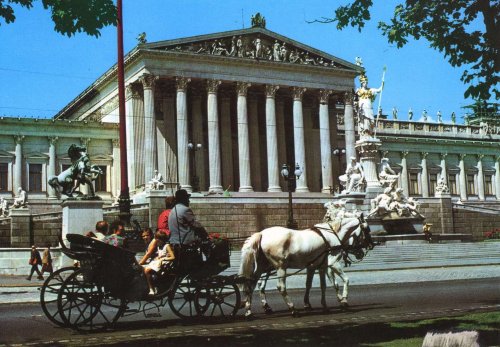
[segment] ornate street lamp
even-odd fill
[[[339,171],[337,178],[337,188],[339,193],[340,193],[341,187],[339,176],[342,174],[341,159],[346,153],[346,149],[341,147],[337,147],[332,149],[332,154],[336,156],[337,156],[338,161],[338,165]]]
[[[202,149],[202,145],[201,143],[197,143],[196,145],[191,142],[189,142],[187,146],[188,146],[188,150],[190,151],[192,163],[192,186],[193,192],[199,192],[200,188],[199,183],[199,177],[197,176],[196,165],[196,153],[197,151]]]
[[[288,213],[287,228],[293,229],[297,229],[299,224],[294,220],[293,216],[292,199],[292,195],[293,183],[301,177],[302,171],[298,163],[295,166],[295,170],[292,174],[288,165],[284,164],[282,165],[281,174],[285,181],[287,181],[288,195]]]

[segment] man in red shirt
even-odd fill
[[[168,220],[170,213],[172,209],[175,205],[175,200],[174,196],[167,196],[165,199],[165,207],[166,209],[160,214],[158,218],[157,229],[164,232],[169,236],[170,236],[170,231],[168,225]]]

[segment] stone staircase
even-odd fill
[[[465,243],[420,244],[400,244],[380,245],[371,250],[365,258],[359,263],[355,262],[346,270],[349,272],[387,270],[396,270],[426,268],[453,267],[458,266],[480,266],[496,264],[500,264],[500,242],[482,242],[470,243]],[[240,262],[241,251],[237,250],[232,252],[231,257],[231,267],[226,270],[224,274],[230,274],[237,273]]]

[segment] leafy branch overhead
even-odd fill
[[[78,32],[84,32],[89,35],[99,37],[101,33],[101,29],[110,25],[116,25],[117,15],[117,10],[112,0],[41,0],[42,4],[45,9],[50,9],[52,14],[51,17],[55,25],[54,30],[69,37]],[[7,24],[13,23],[16,18],[13,6],[20,6],[27,9],[31,9],[36,0],[0,0],[0,26],[3,20]]]
[[[500,96],[498,88],[500,80],[500,26],[499,22],[500,2],[485,0],[455,0],[451,1],[433,0],[408,0],[395,6],[393,15],[389,22],[379,22],[378,27],[387,38],[389,43],[397,44],[398,49],[408,43],[408,39],[412,37],[417,40],[421,38],[427,39],[432,47],[443,53],[445,57],[452,66],[465,66],[461,79],[468,87],[465,92],[464,96],[482,100],[487,100],[494,96],[497,100]],[[373,0],[356,0],[344,6],[340,6],[336,9],[332,18],[323,18],[315,22],[328,23],[336,23],[337,28],[341,30],[349,25],[361,31],[367,21],[371,19],[370,10],[373,4]]]

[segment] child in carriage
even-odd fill
[[[173,250],[169,242],[169,236],[164,232],[158,229],[155,234],[155,240],[157,241],[158,249],[157,247],[158,256],[148,264],[143,266],[145,275],[150,289],[149,295],[156,295],[156,288],[155,288],[152,280],[152,276],[154,272],[159,272],[162,267],[172,262],[175,258]]]

